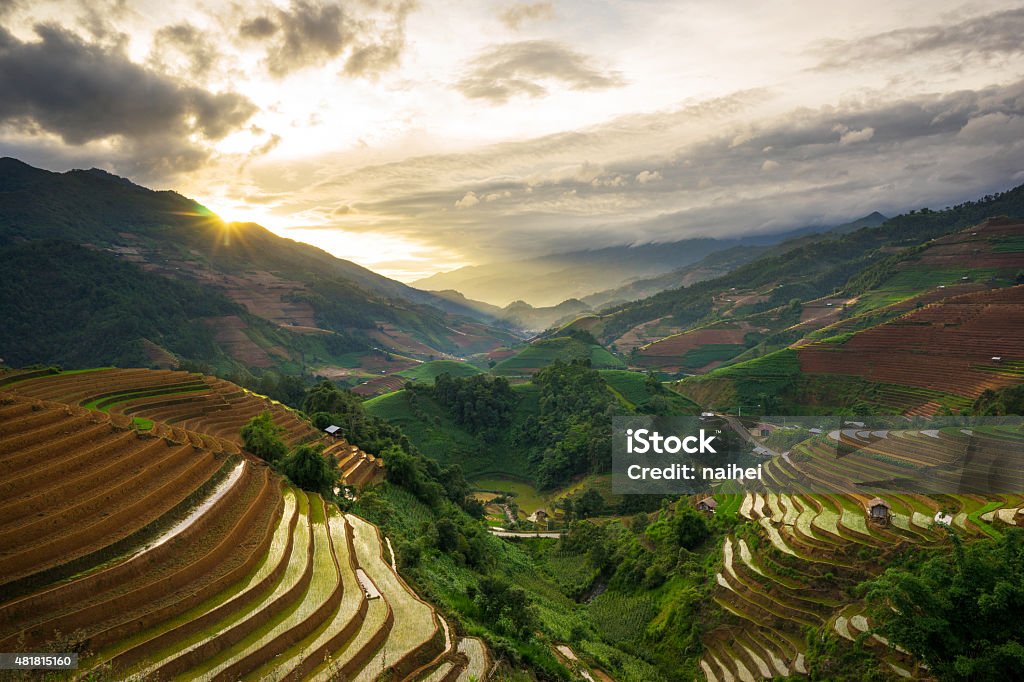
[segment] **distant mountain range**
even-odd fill
[[[813,233],[838,230],[847,231],[880,224],[886,217],[876,212],[857,220],[837,227],[811,226],[772,235],[760,235],[727,239],[697,238],[673,242],[618,246],[549,255],[528,259],[464,267],[450,272],[437,274],[414,282],[414,286],[431,291],[454,290],[469,298],[500,306],[519,300],[536,307],[551,307],[570,299],[580,299],[589,306],[601,306],[613,301],[631,300],[660,291],[657,284],[642,286],[633,295],[628,288],[634,282],[649,279],[693,265],[714,254],[730,249],[752,249],[749,255],[738,251],[721,262],[741,264],[746,254],[751,260],[760,253],[759,249]],[[674,281],[670,276],[668,287]],[[685,273],[680,280],[686,281]]]

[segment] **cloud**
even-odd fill
[[[621,175],[616,175],[612,176],[595,178],[591,181],[591,185],[594,187],[619,188],[624,187],[628,184],[626,178]]]
[[[244,38],[254,40],[259,40],[268,38],[278,31],[278,25],[268,17],[264,16],[258,16],[242,22],[239,28],[239,35]]]
[[[555,16],[554,8],[550,0],[543,0],[537,2],[512,5],[501,12],[499,17],[504,24],[514,30],[518,30],[526,23],[537,21],[552,20]]]
[[[344,66],[344,73],[348,76],[366,76],[373,77],[397,66],[406,47],[405,25],[408,15],[419,7],[417,0],[401,0],[385,6],[387,10],[383,24],[372,21],[361,21],[359,25],[360,31],[354,31],[354,47]]]
[[[248,99],[234,92],[215,93],[181,82],[131,61],[122,49],[90,43],[55,25],[36,25],[36,42],[24,42],[0,28],[0,122],[23,136],[55,135],[67,145],[79,146],[100,141],[109,142],[131,169],[149,175],[161,168],[179,172],[196,168],[210,155],[208,144],[241,127],[257,109]]]
[[[151,57],[155,65],[165,72],[170,68],[172,60],[176,57],[185,60],[180,72],[195,78],[202,78],[208,75],[222,57],[216,45],[207,33],[187,22],[162,27],[154,35]]]
[[[308,66],[321,65],[338,56],[344,47],[344,16],[341,6],[336,4],[313,2],[306,0],[293,0],[288,10],[276,10],[275,24],[277,28],[272,34],[276,41],[267,48],[267,68],[272,75],[279,77]]]
[[[856,67],[866,63],[888,62],[937,53],[959,60],[972,56],[989,56],[997,54],[1024,54],[1024,42],[1020,39],[1024,31],[1024,7],[984,15],[953,24],[935,24],[921,27],[903,28],[850,40],[828,42],[815,51],[821,59],[818,68],[823,70]]]
[[[548,93],[547,83],[553,83],[572,90],[599,90],[622,86],[625,82],[621,74],[615,71],[603,71],[592,64],[590,58],[557,42],[545,40],[533,40],[496,45],[486,50],[472,61],[469,73],[455,86],[467,98],[485,99],[499,105],[516,96],[540,97]]]
[[[877,210],[888,215],[923,206],[938,208],[1008,188],[1014,175],[1024,170],[1024,86],[1024,82],[945,94],[853,100],[817,108],[783,108],[743,92],[719,102],[697,102],[677,110],[627,116],[585,129],[497,145],[469,152],[423,156],[331,174],[323,164],[325,181],[285,210],[300,211],[342,196],[359,211],[359,224],[345,223],[345,229],[395,235],[449,250],[456,247],[465,260],[478,262],[620,244],[672,241],[692,237],[777,232],[800,226],[838,224]],[[776,112],[768,118],[744,103]],[[509,191],[511,200],[487,199]]]
[[[454,205],[457,209],[468,208],[475,206],[480,203],[479,199],[474,192],[471,191],[466,193],[463,197],[455,202]]]
[[[397,65],[406,46],[405,27],[407,17],[417,6],[416,0],[401,0],[386,3],[368,2],[358,9],[370,10],[362,13],[353,5],[348,6],[320,0],[293,0],[287,9],[274,8],[260,15],[244,19],[239,26],[239,35],[242,39],[266,42],[266,54],[264,62],[269,73],[279,79],[301,69],[322,66],[344,56],[343,73],[347,76],[374,76]]]
[[[641,185],[660,181],[664,179],[659,171],[651,171],[645,170],[637,174],[635,180]]]
[[[868,127],[858,130],[851,130],[843,125],[839,124],[833,129],[840,133],[839,145],[848,145],[868,141],[874,136],[875,131],[873,127]]]
[[[258,146],[250,152],[250,156],[260,156],[268,154],[279,145],[282,139],[280,135],[276,134],[272,134],[265,142]]]

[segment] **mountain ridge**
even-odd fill
[[[254,223],[227,223],[197,202],[171,190],[154,191],[99,169],[53,173],[8,157],[0,159],[0,249],[51,239],[87,247],[107,260],[130,264],[141,271],[195,286],[237,304],[250,315],[266,320],[281,331],[268,333],[234,315],[221,322],[234,330],[218,327],[219,343],[249,348],[234,357],[244,368],[254,356],[261,358],[256,367],[280,364],[264,356],[273,355],[292,370],[309,365],[304,342],[297,335],[341,335],[347,340],[344,346],[353,351],[353,338],[365,352],[395,352],[409,357],[460,357],[468,353],[484,352],[516,338],[507,331],[490,326],[491,319],[473,308],[417,290],[332,255],[316,247],[279,236]],[[45,286],[44,272],[10,271],[6,274]],[[139,288],[155,293],[161,287],[148,280]],[[318,353],[319,363],[338,362],[338,357]],[[82,298],[77,302],[89,308],[91,299]],[[144,307],[146,301],[137,301],[135,307]],[[123,350],[110,355],[123,358]]]

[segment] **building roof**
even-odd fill
[[[703,504],[707,507],[714,510],[717,506],[717,502],[714,497],[708,497],[699,501],[698,504]]]
[[[878,506],[882,506],[888,508],[889,506],[883,499],[876,497],[868,502],[868,507],[871,508]]]
[[[325,432],[329,434],[334,434],[341,429],[340,428],[340,427],[336,425],[330,425],[324,429]]]

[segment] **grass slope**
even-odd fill
[[[512,444],[511,434],[514,427],[503,430],[497,442],[488,443],[456,424],[442,407],[429,397],[421,396],[412,404],[409,391],[403,390],[370,399],[364,405],[368,413],[382,418],[399,427],[422,453],[442,464],[460,464],[469,479],[491,476],[533,480],[529,465],[516,451]],[[513,387],[520,398],[513,417],[513,424],[522,423],[529,415],[537,416],[537,391],[533,386],[526,384]]]
[[[482,373],[482,371],[474,366],[466,363],[448,360],[437,360],[420,364],[415,367],[397,372],[399,376],[412,380],[433,383],[436,378],[442,374],[447,373],[454,377],[464,377]]]
[[[531,374],[553,363],[557,360],[569,361],[577,359],[589,359],[593,368],[625,369],[624,363],[618,358],[599,345],[589,343],[573,337],[566,336],[540,340],[528,346],[517,354],[498,363],[493,369],[494,374],[505,376]]]

